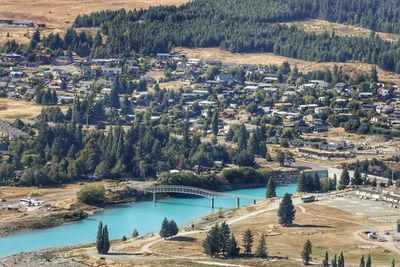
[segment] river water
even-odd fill
[[[215,208],[211,210],[210,199],[189,197],[191,198],[174,198],[162,199],[154,203],[151,201],[145,201],[136,203],[114,206],[78,222],[48,229],[33,231],[0,238],[0,258],[22,252],[27,252],[35,250],[47,248],[81,244],[94,242],[96,237],[97,227],[100,220],[108,226],[110,239],[119,239],[124,235],[129,238],[134,228],[137,229],[140,235],[151,232],[158,232],[162,221],[164,217],[175,220],[179,226],[184,224],[213,212],[218,212],[219,208],[232,208],[236,206],[236,199],[215,199]],[[254,188],[250,189],[246,189],[227,191],[226,193],[238,194],[263,198],[265,197],[265,188]],[[290,184],[277,186],[276,191],[277,195],[281,197],[285,192],[296,193],[296,184]],[[252,204],[250,200],[247,201],[240,199],[241,205],[247,205]]]

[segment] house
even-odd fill
[[[14,21],[13,24],[18,27],[34,27],[34,23],[31,21]]]
[[[237,111],[234,109],[226,109],[222,112],[222,116],[226,119],[232,119],[237,115]]]
[[[218,83],[223,84],[228,84],[226,83],[234,81],[233,75],[229,73],[225,74],[221,74],[217,75],[215,79]]]
[[[24,72],[20,71],[11,71],[9,74],[9,76],[16,79],[21,78],[25,77],[24,76]]]
[[[315,202],[316,198],[315,200],[315,196],[305,196],[307,197],[302,197],[301,199],[302,203],[308,203]]]
[[[13,126],[7,122],[2,120],[0,120],[0,137],[6,137],[10,139],[11,140],[18,138],[27,138],[30,136],[24,132]]]
[[[328,83],[322,80],[310,80],[309,82],[316,85],[317,86],[322,89],[326,89],[330,88],[331,85]]]
[[[373,93],[371,92],[360,92],[359,95],[360,98],[369,98],[373,97]]]

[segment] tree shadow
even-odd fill
[[[183,236],[176,236],[178,237],[174,237],[167,240],[171,241],[175,241],[190,242],[195,242],[196,240],[197,239],[193,237]]]
[[[323,225],[307,224],[297,224],[295,223],[293,224],[285,227],[296,228],[294,227],[305,228],[334,228],[334,227],[327,225]]]

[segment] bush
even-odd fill
[[[100,204],[104,203],[106,199],[105,194],[105,190],[104,186],[85,186],[85,187],[78,191],[77,196],[78,201],[85,204],[93,205]]]

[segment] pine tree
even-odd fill
[[[303,172],[299,174],[297,181],[297,186],[298,192],[307,192],[306,183],[306,178],[304,173]]]
[[[393,259],[391,263],[391,267],[395,267],[395,259]]]
[[[132,237],[135,238],[137,238],[139,235],[138,231],[136,230],[138,229],[134,229],[132,233]]]
[[[248,229],[244,232],[242,242],[243,242],[244,252],[245,253],[248,255],[249,254],[251,254],[252,246],[254,240],[253,235],[250,229]]]
[[[179,229],[175,221],[174,220],[170,220],[172,221],[169,221],[168,226],[168,235],[169,237],[174,236],[179,232]]]
[[[345,267],[345,260],[343,255],[343,251],[342,251],[338,258],[338,260],[337,267]]]
[[[362,258],[361,256],[359,267],[365,267],[365,262],[364,255],[362,255]]]
[[[160,237],[164,238],[165,240],[168,236],[168,230],[169,222],[167,218],[164,218],[163,222],[162,223],[161,228],[159,233]]]
[[[237,257],[239,254],[240,248],[239,248],[236,240],[234,235],[232,233],[231,236],[229,240],[228,239],[227,250],[227,256],[231,258]]]
[[[274,182],[274,179],[271,177],[269,177],[267,185],[266,198],[271,198],[276,197],[276,186]]]
[[[100,221],[98,227],[97,235],[96,240],[96,248],[98,253],[102,254],[103,240],[103,225],[102,221]]]
[[[329,256],[328,251],[326,251],[324,259],[322,263],[322,267],[329,267]]]
[[[321,184],[319,176],[316,172],[313,179],[313,185],[311,190],[309,191],[320,191],[321,189]]]
[[[220,232],[219,227],[220,226],[216,225],[212,227],[208,233],[202,245],[204,252],[205,253],[211,257],[212,257],[220,251]]]
[[[354,171],[354,175],[352,180],[352,184],[355,185],[362,185],[363,181],[360,171],[361,170],[357,167]]]
[[[337,267],[337,257],[335,253],[334,257],[331,262],[331,267]]]
[[[266,243],[265,236],[263,233],[260,238],[259,244],[258,244],[256,252],[256,256],[262,258],[268,257],[267,256],[267,248]]]
[[[284,226],[288,226],[292,224],[294,219],[295,219],[295,209],[293,204],[292,202],[291,195],[292,194],[286,193],[283,198],[280,204],[278,212],[279,219],[279,223]]]
[[[375,66],[372,66],[371,69],[371,81],[375,83],[379,82],[378,81],[378,75],[377,70]]]
[[[220,248],[221,252],[225,254],[226,250],[227,252],[227,247],[230,236],[230,230],[228,224],[227,224],[224,222],[223,222],[220,227]]]
[[[365,266],[366,267],[371,267],[372,265],[372,263],[371,258],[369,253]]]
[[[312,249],[312,245],[310,241],[308,240],[307,240],[304,245],[303,249],[301,253],[301,256],[304,264],[307,265],[310,263],[311,259]]]

